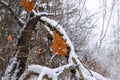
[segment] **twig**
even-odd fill
[[[79,73],[81,78],[80,79],[80,80],[84,80],[84,77],[82,72],[78,66],[76,67]],[[76,61],[75,58],[72,58],[72,59],[75,65],[76,64],[78,63]]]
[[[79,60],[82,64],[89,72],[92,77],[93,77],[93,75],[91,71],[90,71],[88,67],[86,67],[84,63],[79,59],[81,58],[78,58]]]

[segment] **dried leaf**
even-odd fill
[[[51,46],[53,53],[56,53],[62,56],[67,56],[68,54],[68,50],[69,52],[68,46],[62,38],[60,34],[55,31],[53,31],[54,37],[53,41]]]
[[[7,37],[7,41],[10,42],[13,40],[12,35],[8,35]]]
[[[26,0],[21,0],[20,4],[25,7],[26,7]]]
[[[34,7],[34,5],[32,1],[29,2],[28,1],[26,6],[28,11],[28,12],[32,12],[32,11]]]
[[[4,61],[5,63],[6,59],[1,56],[0,55],[0,60]]]
[[[27,0],[29,1],[25,0],[21,0],[20,4],[29,12],[33,12],[32,11],[34,7],[34,4],[32,0]]]
[[[41,51],[41,48],[40,47],[36,47],[36,51],[39,55]]]
[[[36,31],[32,30],[32,34],[35,34],[35,32]]]

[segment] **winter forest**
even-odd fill
[[[0,80],[120,80],[120,75],[119,77],[120,69],[120,29],[120,0],[0,0]]]

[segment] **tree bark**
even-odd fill
[[[20,60],[20,65],[18,66],[22,68],[21,69],[18,75],[19,78],[20,76],[23,72],[25,67],[26,62],[29,51],[30,43],[31,36],[32,34],[32,30],[36,29],[35,28],[35,26],[39,19],[39,16],[33,18],[29,21],[28,22],[26,25],[26,26],[22,32],[22,33],[19,40],[18,45],[18,47],[20,51],[17,57],[18,57],[18,60]]]

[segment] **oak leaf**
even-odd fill
[[[7,41],[10,42],[13,40],[12,35],[8,35],[7,37]]]
[[[34,7],[34,4],[32,0],[27,0],[29,1],[25,0],[21,0],[20,4],[29,12],[33,12],[32,11]]]
[[[68,54],[68,50],[69,52],[68,46],[65,41],[66,40],[63,40],[61,35],[54,30],[53,32],[54,38],[51,46],[53,53],[57,53],[59,55],[63,56],[67,56]]]

